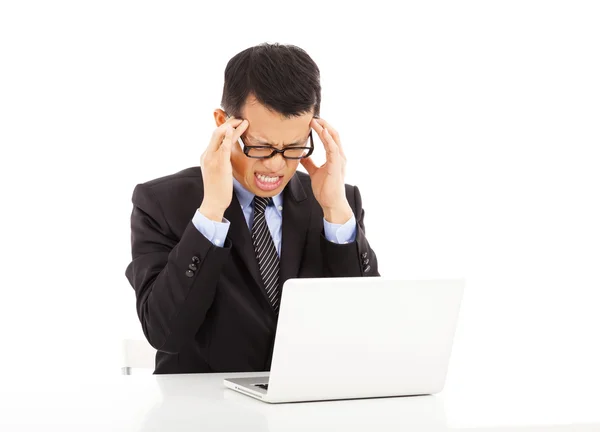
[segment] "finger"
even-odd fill
[[[331,126],[328,122],[323,119],[319,118],[320,119],[317,119],[318,124],[328,131],[336,143],[339,148],[339,150],[343,157],[345,158],[345,156],[343,148],[339,134],[336,129]]]
[[[231,118],[225,122],[215,129],[210,140],[207,150],[211,152],[216,152],[220,147],[225,136],[226,129],[228,126],[233,127],[237,127],[242,123],[242,119],[237,119]]]
[[[311,122],[311,126],[317,133],[327,152],[329,151],[329,145],[326,141],[326,137],[324,133],[324,129],[322,125],[317,121],[319,120],[314,118]]]
[[[332,137],[327,131],[327,129],[323,127],[319,121],[320,119],[313,119],[311,125],[317,132],[325,148],[327,154],[334,153],[339,153],[339,147],[335,142]]]
[[[324,130],[325,142],[327,142],[328,146],[326,153],[326,158],[330,168],[329,173],[337,172],[342,174],[343,177],[345,174],[345,162],[339,150],[339,148],[326,128]]]
[[[232,138],[232,142],[237,142],[243,133],[247,130],[249,126],[249,123],[245,118],[240,125],[235,128],[235,131]]]
[[[221,147],[225,152],[230,153],[235,142],[237,142],[241,135],[245,132],[249,125],[249,123],[245,118],[236,129],[231,126],[231,125],[226,127],[226,132]]]
[[[231,151],[233,140],[234,130],[233,128],[229,123],[226,127],[225,131],[225,135],[221,145],[219,149],[220,150],[226,153],[226,154],[228,158]]]
[[[309,176],[312,176],[318,169],[311,157],[307,158],[301,159],[300,162],[308,172]]]
[[[323,132],[323,126],[317,121],[320,119],[313,118],[310,125],[319,135],[320,137],[322,130]]]
[[[325,139],[323,143],[324,143],[325,147],[328,158],[328,160],[330,155],[334,157],[339,157],[340,155],[339,147],[329,132],[327,128],[324,128],[323,135]]]
[[[231,124],[235,127],[236,126],[232,124],[234,123],[240,123],[244,120],[242,118],[230,117],[228,117],[224,124],[227,123]]]
[[[342,178],[345,178],[346,166],[346,157],[341,141],[339,134],[328,122],[320,118],[316,119],[316,123],[329,133],[337,145],[337,148],[341,157],[333,156],[327,158],[333,163],[341,163],[341,168]]]
[[[317,119],[315,119],[317,123],[318,124],[322,127],[327,129],[336,142],[340,141],[339,140],[339,134],[335,128],[330,124],[328,122],[321,118]]]

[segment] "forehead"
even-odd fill
[[[268,109],[253,98],[249,98],[242,111],[242,118],[248,119],[249,125],[245,135],[249,138],[275,144],[286,144],[305,139],[308,135],[310,128],[310,122],[312,118],[312,113],[304,114],[300,116],[286,118],[279,113],[272,111]]]

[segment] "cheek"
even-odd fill
[[[287,168],[289,172],[293,174],[297,169],[300,162],[299,160],[287,160]]]
[[[235,150],[232,154],[231,159],[233,171],[238,178],[243,178],[249,175],[251,175],[254,170],[254,166],[255,162],[253,159],[246,157],[241,151],[237,152]]]

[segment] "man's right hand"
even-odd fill
[[[230,118],[213,132],[211,140],[200,161],[204,186],[204,198],[199,210],[207,218],[214,221],[221,222],[225,211],[231,203],[233,191],[233,173],[231,161],[231,152],[233,146],[248,127],[248,120]]]

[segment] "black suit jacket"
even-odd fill
[[[225,216],[231,223],[224,247],[216,247],[197,230],[191,221],[203,199],[203,183],[200,167],[193,167],[172,175],[137,185],[133,193],[133,209],[131,219],[132,261],[126,269],[126,276],[135,290],[137,311],[145,336],[157,352],[155,373],[225,372],[268,371],[270,367],[277,317],[268,301],[255,256],[250,232],[235,194]],[[280,284],[291,278],[378,276],[377,259],[365,236],[362,204],[358,188],[346,184],[346,194],[357,220],[356,242],[340,245],[327,241],[323,233],[323,211],[313,195],[309,176],[298,171],[284,189],[280,275]]]

